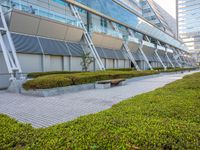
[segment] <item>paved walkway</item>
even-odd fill
[[[78,92],[76,93],[66,94],[58,96],[50,97],[38,97],[26,96],[18,94],[8,93],[5,91],[0,91],[0,113],[6,114],[22,122],[31,123],[35,127],[45,127],[75,119],[76,118],[83,115],[94,113],[110,108],[112,105],[117,103],[123,100],[134,96],[143,93],[151,91],[157,88],[162,87],[167,84],[183,77],[185,75],[193,73],[191,72],[187,72],[183,74],[178,73],[154,75],[152,76],[135,78],[129,81],[125,86],[116,87],[108,89],[96,89]]]

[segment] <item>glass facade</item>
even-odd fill
[[[115,0],[118,2],[122,4],[123,6],[124,4],[126,8],[127,7],[132,10],[141,15],[142,15],[141,5],[140,0]]]
[[[76,1],[85,5],[107,16],[111,17],[116,20],[124,24],[126,24],[137,31],[145,33],[154,38],[162,41],[167,43],[168,44],[176,47],[185,50],[185,48],[180,41],[177,40],[172,37],[159,29],[155,27],[143,19],[139,17],[135,14],[126,9],[118,4],[112,0],[76,0]]]
[[[9,0],[5,1],[5,0],[2,2],[0,1],[4,8],[13,8],[19,10],[36,15],[43,17],[44,17],[58,21],[64,23],[75,26],[80,27],[80,21],[78,20],[69,13],[69,8],[68,3],[64,2],[60,0],[48,0],[50,1],[43,0],[37,1],[19,0]]]
[[[142,2],[142,9],[143,17],[144,17],[153,24],[154,24],[162,30],[174,37],[177,37],[175,36],[177,32],[176,30],[174,34],[173,31],[174,27],[176,27],[176,23],[175,19],[171,16],[161,7],[153,0],[141,0]]]
[[[178,4],[178,25],[179,35],[182,40],[184,43],[188,48],[189,52],[193,53],[200,63],[200,58],[198,58],[200,53],[200,0],[177,0]]]
[[[122,23],[118,25],[122,34],[127,35],[126,33],[127,28],[121,24],[125,24],[135,30],[135,31],[145,34],[153,38],[180,49],[185,49],[181,42],[177,40],[151,24],[146,21],[137,15],[116,3],[114,0],[76,0],[76,1],[85,5],[97,11]],[[80,21],[75,18],[72,14],[68,3],[62,0],[32,0],[34,1],[26,0],[9,0],[3,1],[4,5],[26,12],[58,21],[64,23],[80,27]],[[89,28],[91,28],[91,31],[96,31],[106,33],[110,35],[120,37],[124,36],[118,33],[111,28],[113,27],[109,27],[109,20],[103,18],[98,16],[96,20]],[[85,17],[85,21],[87,19],[87,11],[80,8],[78,9],[81,13],[82,17]],[[139,2],[134,4],[139,5]],[[96,16],[93,13],[92,16]],[[85,23],[87,26],[87,21]]]

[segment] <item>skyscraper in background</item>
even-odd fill
[[[189,52],[193,54],[193,56],[198,60],[196,61],[200,62],[200,0],[177,0],[177,17],[178,29],[178,33],[180,37],[184,43],[188,48]]]

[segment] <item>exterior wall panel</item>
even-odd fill
[[[32,35],[36,35],[38,31],[38,27],[40,22],[40,18],[27,14],[25,14],[21,12],[17,11],[13,11],[10,19],[11,23],[10,21],[10,30],[14,32],[24,33]]]
[[[10,74],[9,76],[8,72],[4,58],[2,53],[1,52],[0,50],[0,89],[3,89],[8,87],[9,86],[9,82]]]
[[[81,62],[82,61],[80,57],[72,57],[71,62],[71,70],[74,71],[82,71],[82,68],[80,64]]]
[[[40,22],[37,35],[40,36],[42,36],[52,38],[63,40],[65,39],[65,34],[67,30],[67,27],[64,25],[51,21],[43,19],[41,19]]]
[[[114,59],[106,59],[106,69],[110,69],[114,68]]]
[[[97,32],[93,33],[92,38],[93,41],[95,46],[105,48],[118,50],[121,49],[122,45],[122,40],[118,38],[114,37],[101,33],[95,33]]]
[[[125,60],[118,60],[118,68],[125,68]]]
[[[50,71],[63,71],[63,58],[60,56],[50,56]]]
[[[20,64],[22,69],[23,73],[38,72],[42,72],[43,71],[42,68],[42,55],[28,54],[17,53],[17,54],[19,61]]]

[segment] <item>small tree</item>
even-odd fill
[[[90,52],[86,53],[85,53],[80,57],[82,58],[82,62],[80,64],[82,67],[82,71],[83,71],[87,72],[90,64],[93,62],[93,58],[90,57]]]

